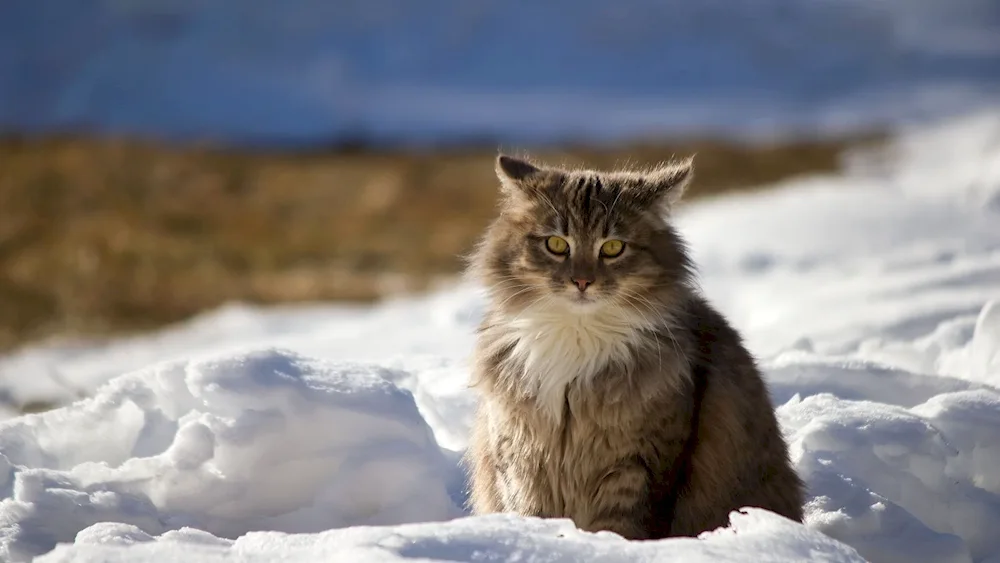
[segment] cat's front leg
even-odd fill
[[[490,466],[488,461],[480,459],[473,466],[474,475],[470,482],[468,509],[474,514],[480,515],[499,512],[503,511],[497,484],[497,477],[496,470]]]
[[[552,517],[557,515],[551,509],[551,495],[540,476],[516,464],[511,464],[503,471],[498,474],[497,484],[501,501],[506,511],[527,517]]]
[[[489,424],[486,411],[481,407],[476,414],[476,420],[470,438],[469,446],[465,455],[465,463],[469,480],[469,497],[467,506],[473,514],[486,514],[506,511],[501,495],[500,486],[502,467],[497,456],[499,452],[495,448],[494,439],[489,432]]]
[[[652,516],[650,501],[650,489],[648,472],[645,466],[638,462],[625,462],[607,471],[598,481],[595,487],[591,502],[577,524],[582,529],[594,532],[604,530],[614,532],[628,539],[647,539],[651,537],[650,529]]]

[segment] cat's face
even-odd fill
[[[670,207],[677,201],[692,172],[690,161],[672,164],[650,172],[616,172],[570,171],[536,166],[502,155],[496,165],[505,196],[501,217],[490,227],[474,261],[476,272],[489,289],[496,306],[516,313],[528,308],[555,306],[583,313],[609,308],[651,313],[670,300],[673,290],[690,279],[690,266],[682,243],[667,221]]]

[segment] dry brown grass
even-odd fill
[[[457,272],[463,255],[495,211],[494,150],[413,152],[316,151],[309,154],[268,154],[159,146],[136,142],[62,139],[37,141],[7,140],[0,142],[0,349],[55,334],[90,335],[150,328],[187,317],[231,299],[264,303],[331,299],[368,300],[399,289],[419,290],[435,277]],[[836,169],[846,141],[749,146],[702,142],[595,149],[578,148],[536,153],[546,160],[607,168],[626,161],[642,165],[696,152],[698,173],[692,197],[763,184],[793,175]]]

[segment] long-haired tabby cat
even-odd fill
[[[692,161],[676,162],[654,170],[608,172],[556,169],[500,155],[496,168],[504,195],[501,214],[489,228],[471,261],[470,272],[488,288],[489,305],[478,335],[473,382],[483,393],[467,457],[471,480],[471,504],[475,513],[510,512],[530,516],[570,518],[585,531],[609,530],[631,539],[689,536],[728,524],[728,513],[746,506],[761,507],[801,522],[804,486],[791,466],[763,378],[737,332],[697,291],[687,250],[670,222],[670,212],[692,175]]]

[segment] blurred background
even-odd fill
[[[598,167],[648,163],[697,152],[698,174],[692,198],[760,187],[788,177],[836,170],[846,149],[879,142],[902,124],[965,113],[1000,100],[1000,3],[996,0],[590,0],[530,2],[488,0],[3,0],[0,4],[0,351],[54,336],[92,337],[150,329],[228,302],[369,301],[397,293],[419,291],[456,274],[473,242],[496,210],[492,160],[499,150],[531,154],[557,162]]]

